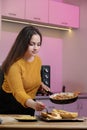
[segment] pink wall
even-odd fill
[[[1,39],[1,0],[0,1],[0,41]]]
[[[53,38],[45,37],[43,38],[43,42],[39,55],[41,56],[43,65],[50,65],[51,67],[51,90],[55,92],[61,91],[62,83],[62,41],[61,39]]]
[[[10,32],[6,32],[2,31],[1,36],[0,49],[0,64],[1,64],[7,55],[14,41],[17,34],[15,33]]]
[[[39,54],[41,56],[42,60],[42,64],[45,65],[50,65],[51,67],[51,87],[52,91],[56,92],[61,91],[62,83],[62,41],[61,39],[46,37],[43,38],[43,43],[40,51]],[[0,62],[1,64],[8,53],[14,41],[17,34],[18,33],[6,32],[3,31],[2,33],[2,37],[0,47]]]

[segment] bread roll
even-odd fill
[[[47,112],[41,112],[41,116],[45,118],[47,118]]]
[[[70,118],[74,118],[78,117],[78,113],[76,112],[72,112],[61,110],[53,109],[52,111],[56,113],[59,113],[62,118],[67,118],[65,119]]]
[[[52,116],[53,116],[57,119],[62,119],[61,115],[59,113],[55,112],[51,112]]]
[[[62,116],[61,118],[60,114],[52,112],[50,113],[45,112],[41,112],[41,116],[48,119],[62,119]]]
[[[49,114],[48,113],[47,118],[56,120],[57,119],[62,119],[62,118],[59,114],[55,116],[56,115]]]
[[[54,109],[49,113],[45,112],[41,112],[41,116],[48,119],[72,119],[78,117],[78,113],[76,112],[71,112],[62,110]]]

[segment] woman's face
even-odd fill
[[[27,56],[34,56],[38,53],[41,46],[40,36],[38,34],[34,34],[31,39],[29,44],[28,49],[26,53],[27,53]]]

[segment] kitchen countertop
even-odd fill
[[[27,130],[25,129],[37,130],[41,130],[39,129],[44,130],[48,129],[53,130],[73,130],[71,129],[76,130],[85,130],[83,129],[87,130],[87,120],[86,120],[82,122],[47,122],[39,120],[32,122],[20,122],[16,121],[18,122],[13,121],[9,122],[5,122],[2,124],[0,124],[0,130],[5,130],[10,129],[14,130],[14,129],[18,130],[16,129],[20,129]]]

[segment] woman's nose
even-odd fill
[[[36,45],[34,45],[34,49],[38,49],[38,46]]]

